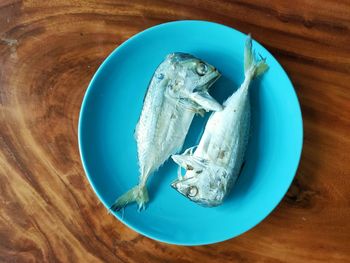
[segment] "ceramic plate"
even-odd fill
[[[113,213],[115,217],[134,230],[150,238],[169,243],[184,245],[198,245],[214,243],[229,239],[241,234],[258,224],[275,208],[285,194],[291,183],[298,167],[302,146],[302,120],[300,108],[295,91],[286,73],[274,57],[259,43],[253,42],[254,49],[266,59],[270,67],[268,72],[251,86],[252,130],[243,171],[224,204],[214,208],[204,208],[188,200],[170,187],[170,183],[177,177],[177,167],[170,159],[156,172],[148,183],[150,201],[145,211],[138,212],[135,204],[127,206],[122,217],[122,212]],[[243,52],[246,35],[234,29],[215,23],[200,21],[179,21],[159,25],[148,29],[134,36],[114,50],[102,64],[91,81],[83,101],[79,122],[79,145],[83,166],[92,187],[103,204],[109,208],[118,197],[137,183],[139,174],[138,167],[136,145],[133,134],[142,108],[143,99],[150,80],[155,70],[167,54],[176,51],[190,53],[208,62],[218,68],[222,76],[209,92],[222,103],[243,81]],[[208,115],[204,118],[195,117],[185,142],[184,149],[197,144]]]

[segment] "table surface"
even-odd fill
[[[0,8],[0,262],[214,262],[294,262],[350,262],[350,86],[350,1],[295,0],[292,5],[290,1],[208,1],[204,0],[178,1],[116,1],[112,0],[94,1],[21,1],[1,0]],[[291,77],[301,104],[305,129],[302,159],[295,179],[288,193],[273,213],[254,229],[234,239],[218,244],[194,247],[182,247],[160,243],[139,235],[126,227],[106,211],[91,188],[84,174],[80,160],[77,141],[77,126],[80,107],[87,86],[96,69],[112,50],[133,35],[156,24],[181,19],[198,19],[218,22],[251,34],[274,54]]]

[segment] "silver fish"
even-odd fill
[[[220,77],[220,73],[211,65],[189,54],[181,53],[173,53],[168,55],[156,70],[150,83],[145,97],[142,111],[135,130],[135,137],[137,144],[138,158],[140,171],[139,184],[117,199],[111,207],[111,210],[118,210],[130,203],[137,202],[139,209],[143,209],[149,200],[146,183],[150,175],[155,171],[173,154],[181,150],[183,144],[187,133],[195,113],[203,115],[205,111],[215,111],[222,110],[222,106],[209,95],[208,90],[215,81]]]
[[[224,102],[222,111],[212,113],[207,123],[198,147],[193,147],[187,150],[181,155],[173,155],[172,158],[179,166],[179,170],[178,179],[172,183],[172,187],[193,201],[203,206],[213,207],[221,204],[239,175],[243,163],[249,136],[250,124],[250,115],[249,86],[252,80],[268,70],[268,66],[265,62],[265,59],[256,59],[252,49],[252,43],[250,35],[246,42],[244,54],[244,68],[245,78],[239,89]],[[181,167],[186,168],[186,173],[183,177],[181,173]]]

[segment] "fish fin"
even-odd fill
[[[175,154],[171,156],[172,160],[181,167],[186,168],[186,161],[185,163],[186,157],[183,157],[187,155]]]
[[[260,58],[256,58],[255,52],[252,48],[252,39],[250,34],[249,34],[245,44],[244,55],[244,68],[245,76],[248,76],[250,73],[252,78],[255,78],[263,74],[267,71],[269,67],[266,62],[266,58],[262,58],[260,55]]]
[[[190,100],[180,99],[177,100],[167,95],[164,95],[171,100],[176,101],[174,102],[181,106],[181,110],[185,109],[190,111],[196,114],[198,114],[202,117],[204,117],[206,111],[214,110],[213,105],[209,110],[209,107],[203,108],[203,106],[201,105],[199,105],[198,101],[195,101],[195,99],[190,98]],[[222,108],[220,104],[216,107],[217,111],[219,108],[217,107],[221,107],[222,110]],[[199,95],[197,94],[193,96],[196,97]],[[214,103],[216,102],[215,99],[213,99]]]
[[[128,191],[118,198],[110,208],[110,210],[114,211],[118,211],[126,206],[131,203],[136,202],[138,205],[138,209],[140,210],[145,209],[146,205],[146,204],[149,200],[148,191],[146,187],[147,186],[143,186],[137,185]]]
[[[165,97],[166,97],[171,101],[176,104],[177,107],[179,104],[180,108],[179,109],[183,110],[185,109],[193,112],[194,113],[198,113],[198,105],[194,104],[193,102],[186,99],[184,99],[174,98],[165,93]]]
[[[223,109],[222,105],[215,100],[207,91],[202,91],[198,92],[194,92],[190,94],[189,98],[196,103],[202,108],[207,111],[220,111]]]
[[[190,155],[188,154],[183,154],[181,155],[172,155],[171,157],[175,163],[176,163],[180,166],[186,169],[186,170],[199,169],[203,168],[207,163],[207,161],[199,157]]]
[[[244,52],[244,71],[247,72],[251,67],[254,62],[254,56],[252,48],[252,41],[251,36],[249,33],[248,36],[246,40]]]
[[[182,169],[180,165],[179,164],[177,172],[178,180],[182,180],[183,176],[182,174],[182,170],[180,169]]]
[[[193,155],[194,148],[195,150],[198,146],[199,145],[194,145],[196,146],[193,146],[185,150],[182,155]]]

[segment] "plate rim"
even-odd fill
[[[304,133],[302,113],[299,100],[293,84],[285,70],[273,54],[261,44],[254,39],[252,43],[257,44],[275,60],[285,76],[288,83],[292,88],[292,94],[294,95],[297,108],[297,121],[300,127],[300,146],[298,147],[297,160],[295,167],[289,182],[284,194],[280,198],[276,198],[268,213],[245,229],[237,234],[227,234],[222,238],[207,238],[206,240],[194,242],[178,241],[167,238],[163,238],[158,235],[153,235],[126,221],[118,213],[112,212],[111,214],[126,226],[138,233],[151,239],[165,243],[174,245],[187,246],[193,246],[206,245],[223,242],[237,237],[245,233],[254,228],[270,215],[277,207],[285,196],[295,177],[300,164],[304,140]],[[96,71],[91,79],[83,97],[80,109],[78,123],[78,143],[79,153],[84,172],[88,180],[91,187],[99,199],[109,212],[109,206],[102,196],[96,189],[91,176],[88,171],[86,162],[82,148],[82,121],[85,110],[86,109],[87,99],[93,87],[97,77],[103,70],[113,57],[117,55],[121,50],[131,42],[154,30],[176,24],[198,24],[209,25],[228,29],[244,36],[248,35],[232,27],[215,22],[203,20],[175,20],[177,21],[166,22],[150,27],[135,34],[119,45],[105,58]]]

